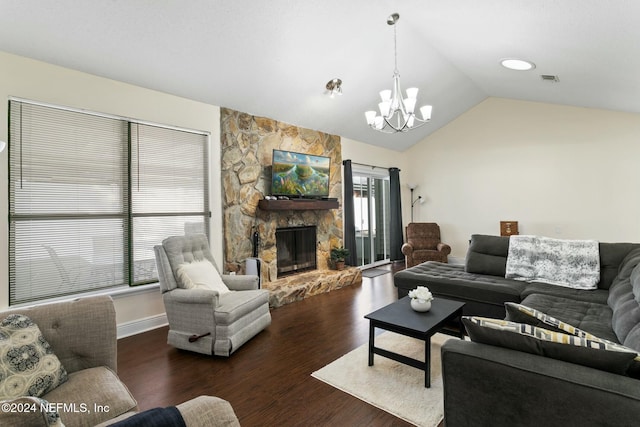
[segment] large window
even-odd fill
[[[190,233],[208,233],[209,212],[208,189],[208,134],[153,125],[115,117],[76,111],[11,99],[9,118],[9,296],[11,305],[104,289],[125,287],[157,282],[153,247],[168,236]]]

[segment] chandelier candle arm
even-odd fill
[[[394,26],[394,55],[395,65],[393,77],[393,89],[380,91],[381,102],[377,105],[381,115],[377,115],[375,110],[366,111],[365,116],[367,124],[373,129],[385,133],[405,132],[419,127],[427,123],[431,118],[432,108],[431,104],[420,107],[420,111],[422,118],[416,116],[415,111],[419,89],[415,87],[410,88],[406,90],[406,98],[403,99],[400,81],[400,76],[397,65],[397,46],[396,29],[395,25],[399,19],[399,14],[395,13],[388,17],[387,24]]]

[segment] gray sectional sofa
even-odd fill
[[[579,290],[542,283],[529,283],[505,278],[506,265],[509,246],[509,237],[482,235],[472,235],[469,248],[464,265],[428,262],[397,272],[394,276],[394,283],[397,288],[398,298],[406,296],[410,290],[417,286],[426,284],[434,295],[466,302],[463,315],[474,315],[499,318],[504,318],[506,313],[504,306],[504,302],[520,302],[530,295],[539,294],[554,296],[595,303],[606,304],[610,287],[625,256],[633,249],[640,248],[640,244],[632,243],[600,243],[600,280],[597,291]]]
[[[542,423],[548,426],[575,426],[598,425],[625,426],[640,424],[640,379],[622,372],[613,373],[614,369],[596,369],[588,358],[594,356],[581,356],[573,361],[549,356],[538,348],[519,349],[510,344],[508,335],[490,345],[485,342],[450,340],[442,347],[445,414],[446,426],[537,426]],[[505,302],[520,303],[602,338],[640,352],[640,243],[599,243],[600,261],[600,281],[596,290],[578,290],[549,284],[522,282],[504,278],[509,242],[509,237],[473,235],[464,266],[428,262],[397,273],[393,276],[400,297],[418,285],[427,285],[434,295],[467,302],[463,313],[467,316],[479,316],[518,321],[505,311]]]

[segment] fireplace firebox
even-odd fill
[[[307,270],[317,269],[316,230],[316,226],[300,226],[294,227],[280,228],[276,229],[277,269],[277,273],[279,277],[285,275]]]

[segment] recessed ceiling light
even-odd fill
[[[500,61],[501,65],[509,69],[520,71],[525,71],[530,70],[535,68],[535,64],[531,62],[519,59],[507,58]]]

